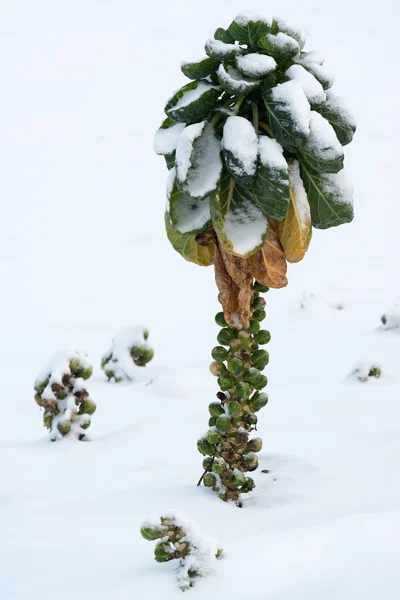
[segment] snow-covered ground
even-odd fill
[[[260,414],[259,434],[264,440],[254,492],[245,497],[243,510],[224,504],[205,488],[196,488],[202,461],[195,442],[207,427],[207,407],[218,389],[208,368],[217,330],[212,317],[219,310],[212,271],[186,263],[172,250],[164,234],[165,166],[152,150],[153,134],[163,118],[163,103],[184,80],[178,65],[201,55],[203,44],[217,26],[227,26],[244,1],[203,0],[198,5],[185,1],[73,0],[0,2],[1,107],[0,182],[1,365],[0,476],[0,598],[5,600],[180,599],[172,564],[156,564],[151,544],[140,537],[140,523],[147,517],[173,508],[199,523],[204,533],[217,537],[225,551],[214,572],[186,593],[193,599],[244,600],[399,600],[400,580],[398,561],[400,546],[400,334],[380,327],[380,316],[399,302],[398,159],[400,153],[398,109],[399,3],[394,0],[322,3],[316,0],[254,1],[252,6],[304,24],[310,46],[327,54],[326,66],[335,74],[335,91],[351,103],[360,125],[354,141],[346,150],[346,164],[354,179],[356,220],[351,225],[316,233],[303,263],[289,267],[289,288],[267,294],[271,360],[268,370],[270,403]],[[97,369],[87,386],[98,407],[88,433],[91,442],[48,442],[33,394],[34,378],[58,347],[83,346]],[[136,384],[108,384],[100,368],[101,357],[122,325],[146,324],[156,355]],[[360,360],[381,365],[382,378],[361,383],[346,378]]]

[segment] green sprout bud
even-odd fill
[[[241,413],[242,409],[242,407],[240,403],[235,401],[231,401],[228,405],[228,411],[231,416],[235,416]]]
[[[244,466],[245,466],[247,471],[253,471],[257,469],[258,465],[258,458],[256,454],[252,452],[249,452],[249,453],[243,456],[243,460]]]
[[[43,417],[43,424],[47,429],[51,430],[52,427],[53,417],[50,413],[45,413]]]
[[[255,335],[255,339],[258,344],[263,345],[269,343],[271,339],[271,335],[269,331],[265,330],[261,330]]]
[[[217,474],[221,475],[226,469],[226,464],[223,458],[216,458],[212,467],[212,471]]]
[[[235,334],[232,329],[228,328],[223,328],[219,333],[217,337],[218,342],[222,345],[228,346],[235,338]]]
[[[62,435],[66,435],[70,432],[71,428],[71,422],[69,421],[60,421],[57,426],[58,430]]]
[[[90,418],[87,418],[81,425],[82,429],[87,430],[90,426],[91,422]]]
[[[254,367],[261,371],[268,365],[269,361],[269,353],[265,350],[258,350],[253,353],[251,357],[251,361]]]
[[[257,453],[261,451],[263,444],[262,440],[260,437],[256,437],[251,440],[247,443],[246,450],[249,452],[253,452]]]
[[[89,398],[87,398],[81,402],[79,409],[79,414],[87,414],[92,415],[96,410],[96,405],[94,401]]]
[[[266,387],[266,386],[268,383],[268,378],[264,375],[261,374],[261,376],[258,382],[254,386],[256,390],[261,390]]]
[[[166,543],[161,543],[157,544],[154,551],[155,559],[158,562],[167,562],[172,559],[174,553],[170,544]]]
[[[226,372],[226,368],[224,364],[222,362],[214,361],[210,364],[210,371],[213,375],[218,377],[219,376]]]
[[[217,559],[220,558],[223,552],[223,549],[219,548],[216,553],[215,556]]]
[[[226,360],[229,355],[229,351],[224,348],[225,347],[219,346],[215,346],[217,347],[214,347],[211,354],[212,354],[212,358],[217,361],[222,361]]]
[[[218,384],[219,386],[222,391],[226,391],[232,388],[234,382],[232,378],[229,374],[225,374],[218,377]]]
[[[144,367],[154,356],[154,350],[145,346],[133,346],[130,351],[131,356],[135,364],[135,365]]]
[[[205,456],[212,456],[214,453],[214,449],[211,445],[206,438],[201,438],[197,443],[197,447],[200,453],[204,455]]]
[[[249,384],[245,382],[240,382],[242,383],[239,383],[236,389],[236,391],[237,395],[241,398],[249,398],[252,392],[252,388]]]
[[[212,445],[216,445],[220,443],[221,441],[221,437],[219,432],[214,430],[209,430],[207,434],[207,441]]]
[[[266,305],[266,303],[265,299],[261,297],[258,297],[254,299],[252,305],[255,310],[258,309],[264,309]]]
[[[215,426],[216,421],[217,417],[210,417],[208,423],[209,427]]]
[[[217,480],[214,474],[210,472],[208,472],[204,477],[203,482],[205,487],[213,487],[216,485],[217,481]]]
[[[259,291],[257,292],[265,293],[269,291],[269,287],[265,286],[261,284],[256,281],[253,285],[254,290]]]
[[[221,327],[227,327],[228,324],[227,323],[225,320],[224,313],[222,312],[220,312],[216,314],[215,319],[216,324],[220,326]]]
[[[379,366],[374,366],[370,368],[368,375],[370,377],[379,378],[381,375],[381,370]]]
[[[234,357],[228,361],[227,367],[229,372],[236,376],[241,374],[244,370],[244,364],[242,360],[236,357]]]
[[[163,537],[164,533],[163,531],[156,527],[152,527],[144,525],[143,524],[140,530],[140,531],[143,538],[149,541],[152,541],[161,537]]]
[[[243,473],[237,469],[235,469],[232,473],[230,477],[230,481],[233,485],[237,487],[242,486],[245,482],[245,478],[246,480],[244,473]]]
[[[268,402],[268,395],[265,393],[261,393],[257,392],[251,399],[250,403],[253,412],[257,412],[263,408]]]
[[[248,493],[252,491],[254,489],[255,485],[253,478],[247,477],[245,478],[245,482],[242,487],[241,490],[242,493]]]
[[[251,426],[252,425],[256,425],[258,421],[258,417],[253,413],[249,413],[244,417],[245,423]]]
[[[216,428],[222,433],[226,433],[230,425],[230,421],[228,417],[224,414],[218,417],[216,423]]]
[[[251,347],[251,351],[254,353],[255,352],[259,349],[259,347],[258,343],[254,342],[253,342]]]
[[[259,321],[255,319],[251,319],[250,322],[249,326],[247,330],[249,333],[253,334],[257,334],[257,333],[260,329],[260,325]]]
[[[262,375],[259,370],[254,367],[252,367],[248,369],[248,370],[245,377],[246,381],[251,385],[254,386],[259,382]]]
[[[209,412],[212,417],[217,417],[222,414],[224,414],[224,409],[220,403],[218,402],[211,402],[208,408]]]
[[[43,393],[48,384],[50,380],[50,376],[49,375],[46,379],[40,382],[35,385],[34,390],[40,395]]]
[[[256,309],[253,314],[253,318],[259,321],[261,321],[265,319],[266,315],[266,311],[262,309]]]
[[[203,461],[202,465],[204,470],[210,470],[213,464],[213,458],[208,456],[209,457],[204,458]]]

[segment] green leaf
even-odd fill
[[[303,30],[302,29],[291,24],[282,19],[278,19],[278,20],[274,22],[275,28],[279,31],[289,36],[297,41],[299,45],[300,49],[302,49],[306,42],[306,38]]]
[[[221,149],[221,142],[217,137],[213,126],[210,122],[204,122],[188,125],[180,136],[176,154],[177,182],[180,189],[188,194],[193,198],[202,199],[209,195],[218,185],[222,170]]]
[[[345,106],[341,103],[340,99],[328,93],[326,103],[316,107],[315,109],[330,123],[334,130],[340,143],[344,146],[348,144],[352,141],[356,128],[356,124],[354,118]]]
[[[217,40],[230,44],[234,44],[235,40],[230,34],[228,31],[222,28],[218,28],[215,32],[214,37],[215,40]]]
[[[314,171],[306,164],[304,160],[300,159],[301,174],[310,205],[312,225],[316,228],[321,229],[325,229],[347,223],[351,222],[354,217],[352,198],[353,188],[346,175],[345,169],[336,174],[329,174],[318,173]]]
[[[338,173],[343,167],[344,155],[342,146],[338,140],[334,130],[327,120],[315,111],[311,111],[310,130],[310,135],[299,152],[301,155],[314,170],[323,173]]]
[[[205,45],[206,54],[210,57],[215,59],[219,61],[229,61],[234,59],[238,55],[244,52],[238,45],[226,43],[222,41],[213,39],[208,39]]]
[[[195,123],[206,118],[210,112],[215,106],[221,92],[213,86],[202,81],[193,81],[179,89],[170,99],[165,107],[166,114],[174,121],[178,123]]]
[[[268,19],[258,19],[254,16],[254,21],[251,17],[244,14],[239,14],[231,24],[228,29],[229,34],[240,44],[256,47],[259,40],[268,34],[271,29],[272,21]]]
[[[252,92],[259,86],[260,82],[259,80],[249,78],[243,75],[236,69],[233,66],[221,64],[217,72],[222,89],[232,95],[239,96],[244,96]]]
[[[209,266],[213,264],[214,260],[214,243],[207,246],[201,246],[195,241],[196,235],[195,233],[190,233],[182,234],[176,231],[172,225],[167,211],[165,214],[165,225],[168,238],[174,249],[186,260],[201,266]]]
[[[299,60],[298,63],[300,64],[316,78],[322,86],[325,91],[332,87],[333,83],[333,78],[323,67],[318,64],[312,62],[308,62],[305,60]]]
[[[173,154],[175,152],[179,138],[185,127],[185,123],[175,123],[172,119],[168,118],[163,121],[160,127],[156,132],[153,144],[154,150],[156,154],[165,156]]]
[[[225,163],[232,177],[241,185],[245,187],[250,187],[254,179],[256,172],[258,149],[258,139],[252,123],[245,118],[240,116],[230,116],[224,125],[223,132],[222,146],[224,155]]]
[[[267,221],[262,212],[253,200],[251,192],[238,185],[227,171],[222,177],[219,187],[211,196],[210,206],[213,225],[219,239],[219,242],[228,253],[241,257],[246,258],[257,252],[264,244],[268,226]]]
[[[256,175],[252,189],[257,202],[264,214],[278,221],[282,220],[286,215],[290,202],[288,166],[283,154],[283,150],[277,141],[266,136],[259,136],[259,155]]]
[[[175,165],[175,161],[176,153],[174,150],[172,153],[166,154],[165,153],[164,157],[168,170],[172,169]]]
[[[219,65],[220,64],[218,60],[209,57],[205,57],[205,58],[198,61],[192,62],[182,62],[181,69],[184,75],[193,80],[198,80],[206,78],[217,70]]]
[[[175,179],[173,185],[169,198],[169,214],[172,225],[176,231],[182,234],[191,233],[197,233],[203,230],[210,219],[210,213],[209,198],[203,199],[197,199],[192,197],[187,193],[180,190]]]
[[[265,92],[263,96],[264,103],[268,114],[270,127],[278,143],[290,152],[295,152],[303,146],[309,135],[310,110],[310,106],[306,97],[298,81],[292,80],[279,85]]]
[[[267,52],[271,56],[279,60],[288,60],[299,54],[300,50],[300,46],[296,40],[284,33],[280,32],[275,35],[269,33],[258,41],[258,47]]]

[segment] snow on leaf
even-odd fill
[[[272,19],[268,17],[253,11],[247,11],[239,13],[229,27],[228,30],[231,36],[241,44],[255,47],[259,39],[265,36],[270,31],[272,24]]]
[[[285,149],[291,152],[295,152],[304,144],[310,133],[310,106],[302,88],[298,81],[293,80],[278,85],[265,93],[263,97],[264,101],[269,117],[269,123],[276,139]]]
[[[316,107],[316,110],[330,123],[334,130],[340,143],[344,146],[348,144],[352,141],[356,128],[356,120],[341,98],[335,96],[332,92],[328,91],[327,96],[327,101],[323,104]]]
[[[321,115],[315,111],[311,111],[310,126],[310,134],[304,145],[299,151],[302,156],[313,169],[319,172],[325,173],[338,173],[343,167],[344,153],[341,145],[331,124]]]
[[[305,68],[309,72],[319,81],[325,91],[332,87],[334,80],[332,76],[327,72],[325,68],[316,63],[309,62],[305,62],[301,59],[296,61]]]
[[[165,214],[165,225],[168,238],[175,251],[177,251],[186,261],[202,266],[209,266],[213,264],[214,260],[214,245],[213,243],[207,246],[201,246],[196,241],[196,233],[190,233],[182,234],[173,228],[168,211]]]
[[[177,180],[175,180],[169,199],[169,214],[172,225],[176,231],[182,234],[191,233],[196,233],[202,230],[206,225],[210,219],[209,198],[201,199],[192,198],[188,193],[180,190],[177,184]]]
[[[293,80],[297,80],[300,84],[310,104],[314,105],[323,103],[326,99],[326,95],[320,82],[307,70],[301,64],[294,64],[285,72],[286,76]]]
[[[239,45],[226,43],[219,40],[209,39],[205,45],[205,50],[208,56],[215,59],[219,61],[223,60],[227,61],[232,60],[239,54],[243,52]]]
[[[203,122],[187,126],[180,137],[176,153],[176,164],[178,184],[181,190],[186,192],[193,198],[203,198],[210,194],[217,186],[221,175],[222,167],[222,163],[220,155],[221,151],[221,144],[215,133],[213,126],[209,123]]]
[[[277,65],[275,60],[271,57],[266,55],[254,53],[251,53],[246,55],[237,57],[236,62],[237,69],[245,76],[256,78],[262,78],[272,71],[275,70]]]
[[[257,170],[252,189],[257,202],[260,207],[265,214],[277,220],[282,220],[285,216],[290,202],[289,191],[288,165],[283,155],[283,149],[277,141],[266,136],[259,136],[259,152]]]
[[[199,60],[190,62],[186,61],[181,63],[181,69],[184,75],[193,80],[198,80],[203,79],[216,72],[219,65],[219,61],[213,58],[205,57]]]
[[[306,40],[305,32],[301,27],[288,22],[282,19],[277,19],[276,22],[280,32],[282,32],[288,35],[293,38],[298,42],[300,49],[304,47]]]
[[[170,119],[165,119],[160,128],[156,132],[153,145],[155,153],[159,155],[165,155],[172,154],[176,149],[179,138],[185,127],[185,123],[176,123]]]
[[[210,112],[214,107],[220,94],[219,89],[209,83],[193,81],[178,90],[169,100],[165,108],[166,114],[173,120],[180,123],[194,123],[202,120],[207,117]]]
[[[255,175],[257,162],[258,146],[258,138],[253,126],[245,117],[231,116],[226,121],[223,131],[222,146],[227,167],[234,178],[243,185],[250,185]]]
[[[222,88],[230,94],[237,96],[242,96],[246,95],[257,88],[260,82],[259,80],[249,79],[232,66],[221,64],[218,69],[217,73]]]
[[[300,51],[300,46],[296,40],[284,33],[280,32],[275,35],[273,34],[268,34],[260,39],[258,42],[258,46],[265,51],[271,56],[280,60],[287,60],[298,55]]]

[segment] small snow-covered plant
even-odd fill
[[[138,326],[131,326],[121,329],[112,341],[110,349],[106,352],[102,358],[101,366],[106,375],[108,380],[113,379],[117,382],[124,381],[131,381],[135,379],[135,367],[144,367],[153,357],[155,353],[147,341],[149,333],[146,328]]]
[[[197,525],[174,513],[167,513],[161,517],[159,522],[151,521],[145,521],[141,527],[141,534],[147,540],[152,541],[159,540],[155,546],[154,557],[157,562],[166,562],[176,559],[180,560],[177,570],[178,586],[184,591],[192,587],[196,577],[207,575],[212,565],[213,560],[219,558],[223,552],[214,539],[200,534]]]
[[[371,363],[363,361],[358,363],[348,377],[350,379],[355,379],[363,383],[367,382],[371,377],[376,379],[380,378],[382,373],[380,365],[377,363]]]
[[[396,329],[400,329],[400,305],[396,305],[381,316],[382,328],[386,330]]]
[[[344,170],[344,146],[352,141],[356,122],[341,100],[331,92],[333,80],[323,67],[324,59],[317,52],[305,50],[305,38],[302,31],[283,20],[247,12],[238,15],[227,29],[219,28],[206,43],[204,59],[182,62],[181,70],[191,81],[175,92],[165,106],[166,118],[155,135],[154,152],[164,156],[169,170],[167,189],[166,231],[173,248],[187,260],[201,266],[214,265],[216,281],[224,314],[218,321],[224,328],[221,334],[221,349],[215,351],[213,371],[218,377],[222,391],[219,395],[220,405],[211,416],[212,428],[199,448],[202,453],[211,455],[206,461],[215,474],[204,477],[204,483],[213,487],[223,499],[237,500],[240,491],[249,491],[253,483],[243,478],[243,472],[255,468],[257,458],[244,459],[248,446],[247,436],[254,420],[251,404],[264,397],[253,383],[256,379],[253,369],[261,370],[267,362],[266,354],[258,348],[258,316],[265,311],[258,291],[287,286],[287,263],[301,262],[310,245],[312,227],[325,230],[353,220],[352,187]],[[225,485],[227,481],[236,482],[235,487]]]
[[[71,435],[80,440],[84,438],[91,421],[91,415],[96,411],[96,405],[90,397],[84,382],[92,376],[92,367],[85,352],[78,350],[69,351],[59,351],[37,377],[34,385],[36,403],[44,409],[43,424],[50,432],[51,441],[55,441],[67,435]]]

